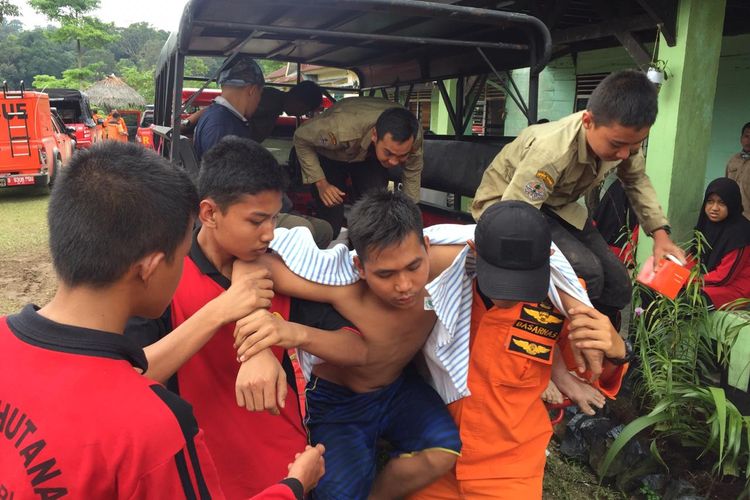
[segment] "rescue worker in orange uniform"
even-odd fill
[[[548,414],[540,398],[552,375],[554,362],[557,370],[567,373],[565,363],[557,345],[567,336],[567,342],[583,349],[600,349],[605,357],[603,374],[595,386],[609,396],[616,394],[632,352],[605,316],[592,308],[578,306],[569,310],[570,320],[548,302],[550,233],[542,213],[525,203],[517,201],[501,201],[487,209],[478,222],[475,233],[476,271],[472,307],[468,385],[471,395],[447,405],[458,426],[463,448],[454,470],[423,490],[413,495],[411,499],[540,499],[547,447],[552,431]]]
[[[105,121],[105,135],[108,140],[113,140],[123,142],[128,142],[128,132],[126,123],[117,110],[113,110],[112,112]]]

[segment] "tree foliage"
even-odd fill
[[[10,0],[0,0],[0,24],[8,17],[15,16],[19,16],[20,12],[18,6],[10,2]]]
[[[35,9],[61,25],[26,30],[18,19],[0,23],[0,80],[7,80],[14,89],[24,80],[26,87],[45,88],[68,88],[83,89],[113,72],[145,98],[147,102],[154,102],[154,71],[161,50],[169,34],[142,21],[123,28],[103,23],[88,14],[98,6],[98,0],[29,0]],[[186,57],[184,75],[205,78],[213,78],[224,60],[220,58]],[[266,75],[284,65],[275,61],[259,61]],[[204,81],[186,81],[185,87],[197,87],[203,85]],[[8,0],[0,0],[0,9],[4,4]],[[209,87],[217,88],[213,82]]]
[[[79,55],[76,39],[71,38],[65,25],[24,30],[22,22],[16,20],[0,23],[0,52],[3,56],[0,60],[0,80],[7,80],[12,88],[17,88],[23,80],[26,87],[45,88],[70,88],[83,89],[110,74],[116,74],[137,91],[149,102],[153,102],[154,88],[154,68],[160,52],[169,34],[165,31],[156,29],[146,23],[136,23],[124,28],[104,24],[92,17],[80,35],[81,51]],[[75,16],[74,8],[89,7],[96,2],[64,2],[75,5],[63,8],[59,2],[48,0],[34,0],[46,15]],[[85,32],[92,26],[99,26],[96,31],[107,30],[107,42],[99,43],[98,35]],[[199,62],[198,68],[206,71],[207,63]]]
[[[84,89],[89,86],[97,80],[97,76],[101,73],[99,69],[100,65],[94,64],[80,69],[76,68],[68,69],[62,72],[62,78],[58,78],[50,75],[42,74],[36,76],[33,81],[33,87],[38,89],[51,88],[61,88]]]
[[[24,30],[19,20],[0,25],[0,80],[7,80],[12,87],[18,87],[23,80],[28,88],[35,76],[41,74],[61,76],[63,71],[75,65],[75,53],[72,49],[72,45],[58,42],[45,35],[53,28]]]
[[[60,23],[60,28],[52,33],[51,36],[61,42],[75,41],[76,45],[77,61],[79,70],[83,68],[83,53],[84,47],[92,47],[116,41],[119,36],[113,23],[104,23],[98,19],[87,14],[99,7],[99,0],[29,0],[29,4],[38,12],[44,15],[49,19]]]

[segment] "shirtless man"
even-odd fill
[[[313,493],[313,498],[337,499],[368,498],[400,498],[429,484],[451,469],[460,451],[457,429],[438,394],[408,365],[424,344],[436,321],[434,312],[425,310],[426,285],[430,279],[429,243],[422,233],[421,215],[416,205],[400,193],[383,192],[366,197],[352,209],[349,236],[357,252],[355,263],[361,279],[352,285],[342,286],[318,285],[292,274],[279,258],[268,254],[259,261],[271,271],[276,291],[300,298],[326,302],[356,325],[362,336],[344,335],[332,345],[321,337],[306,335],[302,329],[260,310],[237,323],[236,337],[241,340],[250,333],[254,346],[245,356],[251,356],[261,347],[271,345],[299,348],[325,359],[332,350],[338,354],[336,364],[324,363],[315,365],[306,393],[308,407],[307,422],[311,443],[326,442],[327,472]],[[381,437],[392,445],[396,455],[376,478],[376,444]],[[341,359],[344,352],[349,354],[349,360]]]
[[[351,285],[330,287],[313,283],[292,273],[278,257],[266,254],[260,261],[271,270],[276,291],[314,300],[329,302],[362,331],[362,337],[344,336],[334,339],[305,335],[295,326],[260,310],[240,321],[235,334],[242,360],[269,346],[298,347],[327,361],[314,367],[312,380],[307,391],[310,429],[313,443],[320,435],[326,442],[329,466],[324,483],[339,481],[336,495],[326,483],[318,491],[319,497],[365,498],[374,473],[372,446],[380,435],[394,442],[394,436],[382,431],[382,417],[366,415],[370,406],[382,406],[382,416],[388,417],[388,423],[401,420],[400,435],[419,443],[408,447],[397,444],[399,451],[417,451],[434,445],[432,440],[424,441],[424,432],[433,433],[431,420],[422,418],[422,407],[433,406],[433,396],[424,404],[425,394],[431,394],[420,381],[413,385],[419,390],[408,392],[393,388],[404,380],[412,381],[411,370],[404,368],[424,344],[437,320],[428,303],[425,285],[451,264],[466,240],[459,245],[432,247],[422,233],[421,218],[417,206],[400,194],[383,193],[370,195],[354,208],[350,236],[358,255],[354,260],[361,281]],[[394,498],[414,490],[417,484],[429,483],[443,466],[451,467],[454,458],[443,450],[429,450],[391,461],[374,485],[372,498]],[[368,438],[367,449],[360,453],[351,434],[362,435],[361,421],[372,421],[381,428]],[[395,391],[399,397],[372,404],[380,395]],[[331,449],[337,455],[335,443],[340,438],[339,459],[331,459]],[[442,416],[442,408],[424,414]],[[410,404],[393,408],[388,406],[402,401]],[[351,484],[353,479],[365,478],[362,483]],[[405,422],[415,422],[416,428],[410,429]],[[310,269],[318,267],[302,259]],[[301,243],[295,239],[295,247],[298,251]]]

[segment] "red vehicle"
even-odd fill
[[[136,141],[137,131],[140,125],[141,120],[142,116],[142,111],[135,109],[118,109],[119,112],[126,125],[128,134],[128,139],[130,143]]]
[[[48,94],[39,92],[27,91],[22,86],[20,90],[11,91],[4,82],[0,106],[0,188],[19,186],[44,186],[51,185],[60,169],[64,167],[72,156],[76,141],[69,136],[74,134],[73,129],[65,126],[50,106]]]
[[[87,149],[100,140],[102,136],[101,127],[94,121],[88,98],[86,94],[78,90],[68,89],[45,89],[44,92],[49,95],[50,106],[56,108],[59,115],[65,125],[75,130],[76,147],[80,149]]]
[[[153,105],[148,105],[146,110],[143,112],[136,132],[135,141],[148,149],[154,149],[154,139],[152,126],[153,124]]]
[[[141,120],[136,133],[135,140],[147,148],[154,149],[153,117],[154,115],[153,105],[149,105],[142,116]],[[217,89],[203,89],[181,115],[180,119],[184,119],[192,114],[206,107],[212,103],[214,99],[220,95],[221,91]],[[276,123],[276,129],[272,135],[278,135],[284,137],[291,137],[297,125],[296,117],[290,116],[278,116]],[[184,103],[200,90],[196,88],[187,88],[182,90],[182,102]],[[326,109],[334,104],[328,96],[323,96],[322,108]]]

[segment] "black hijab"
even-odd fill
[[[740,188],[734,180],[727,178],[717,178],[707,186],[696,229],[702,232],[710,248],[704,248],[701,257],[701,263],[705,265],[707,271],[711,271],[718,266],[722,259],[727,253],[750,244],[750,221],[744,218]],[[705,205],[710,194],[716,194],[724,201],[728,210],[728,217],[719,223],[710,222],[705,212]]]

